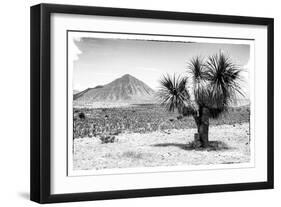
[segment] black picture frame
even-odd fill
[[[79,6],[46,4],[40,4],[31,7],[31,34],[30,38],[31,46],[31,56],[30,58],[31,66],[31,143],[30,160],[31,164],[30,172],[30,200],[40,203],[46,203],[63,202],[96,200],[143,197],[152,196],[161,196],[187,194],[248,190],[263,189],[273,189],[274,177],[274,149],[273,145],[274,123],[274,73],[273,69],[274,55],[274,19],[268,18],[205,14],[144,10]],[[242,24],[253,25],[262,25],[267,27],[267,72],[268,78],[267,91],[268,95],[267,100],[267,166],[267,182],[256,182],[232,184],[194,186],[144,189],[100,192],[91,192],[68,194],[50,194],[50,172],[51,168],[50,157],[51,146],[50,139],[51,122],[50,105],[51,101],[50,84],[51,77],[50,70],[50,29],[50,15],[53,13],[59,13],[124,17],[126,17],[189,21],[200,22]]]

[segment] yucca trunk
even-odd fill
[[[194,117],[197,127],[197,134],[195,134],[195,146],[197,147],[201,147],[205,148],[209,146],[209,140],[208,136],[209,132],[209,109],[205,107],[200,107],[198,116]]]

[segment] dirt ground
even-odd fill
[[[140,167],[166,166],[200,165],[242,163],[246,163],[250,161],[249,123],[229,125],[212,126],[209,130],[209,139],[213,147],[206,150],[192,148],[188,143],[192,143],[196,129],[191,129],[173,130],[162,132],[160,131],[142,134],[138,133],[123,134],[117,135],[115,143],[102,144],[99,138],[79,138],[74,140],[74,156],[73,158],[74,170],[105,169],[119,168]]]

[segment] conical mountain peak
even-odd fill
[[[129,74],[126,74],[116,79],[100,88],[96,88],[88,89],[87,91],[81,92],[74,96],[74,100],[88,102],[86,103],[97,102],[110,102],[114,101],[123,102],[133,102],[140,103],[144,100],[154,100],[154,91],[145,83]]]
[[[134,77],[133,76],[129,74],[126,74],[121,77],[122,78],[136,78]]]
[[[117,79],[116,80],[131,81],[141,81],[139,80],[133,76],[129,74],[126,74]]]

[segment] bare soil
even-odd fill
[[[238,124],[211,126],[209,130],[209,139],[212,145],[207,149],[194,149],[191,144],[194,138],[195,128],[185,129],[173,129],[162,131],[157,131],[146,133],[124,133],[117,135],[114,143],[102,144],[100,139],[96,137],[87,138],[78,138],[74,139],[74,156],[73,158],[74,170],[106,169],[138,167],[169,166],[198,165],[226,164],[239,163],[245,163],[250,162],[249,123],[236,123]]]

